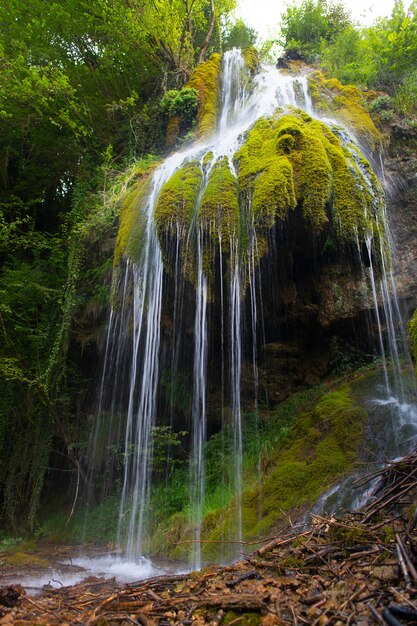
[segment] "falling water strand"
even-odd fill
[[[153,448],[152,433],[156,415],[156,392],[159,375],[159,354],[163,267],[161,253],[152,217],[156,200],[169,172],[166,168],[161,168],[154,177],[151,192],[143,209],[147,218],[147,224],[144,247],[139,264],[133,268],[134,283],[133,338],[133,346],[127,421],[125,437],[125,468],[118,527],[119,543],[126,539],[126,555],[133,560],[142,554],[144,529],[145,511],[148,507]],[[124,537],[126,517],[129,519],[127,526],[127,538]]]
[[[259,421],[259,372],[258,367],[257,344],[258,312],[259,305],[257,301],[256,267],[255,258],[257,251],[257,238],[255,229],[252,223],[252,235],[250,248],[248,252],[248,267],[249,287],[251,310],[252,349],[252,364],[254,383],[254,400],[255,422],[255,432],[257,456],[258,492],[258,519],[261,519],[262,509],[261,450],[260,442]]]
[[[206,387],[207,365],[207,279],[203,272],[202,243],[202,232],[198,227],[197,238],[197,271],[196,310],[194,334],[195,338],[194,351],[194,369],[192,418],[193,432],[192,445],[191,482],[192,504],[194,516],[195,532],[195,545],[192,554],[192,566],[196,569],[201,569],[201,534],[205,489],[205,461],[203,448],[206,436]]]
[[[242,430],[241,401],[241,378],[242,356],[241,319],[241,297],[240,274],[238,242],[236,238],[230,238],[230,248],[231,252],[230,257],[231,269],[230,292],[230,363],[231,385],[231,402],[234,437],[235,481],[237,528],[237,540],[242,542],[242,459],[243,453]]]
[[[391,394],[388,375],[383,338],[382,329],[379,311],[379,305],[378,301],[372,257],[372,241],[369,235],[366,238],[366,244],[369,261],[369,275],[371,283],[372,295],[374,307],[375,317],[377,323],[379,344],[382,361],[386,393],[389,398],[390,392]]]
[[[224,522],[225,497],[226,475],[225,477],[226,465],[225,436],[225,365],[225,335],[224,322],[225,318],[224,303],[223,259],[222,236],[219,229],[219,271],[220,293],[220,312],[221,334],[221,451],[222,473],[222,521]],[[222,523],[222,542],[225,538],[224,533],[224,523]],[[224,555],[224,548],[222,543],[222,558]]]
[[[241,50],[234,48],[227,54],[224,57],[222,69],[222,96],[221,111],[218,126],[219,135],[223,134],[236,118],[244,109],[248,93],[247,88],[248,72]]]

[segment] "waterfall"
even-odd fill
[[[199,228],[197,238],[197,247],[198,271],[196,295],[195,335],[194,358],[194,374],[192,420],[193,438],[191,470],[191,503],[194,510],[194,520],[196,528],[194,554],[192,558],[192,564],[194,568],[201,568],[201,527],[204,502],[205,482],[204,444],[206,437],[206,404],[207,352],[207,280],[203,272],[202,245],[202,234]]]
[[[242,482],[242,453],[243,449],[242,434],[241,393],[242,340],[241,333],[241,293],[239,260],[236,240],[231,242],[231,270],[230,293],[230,362],[231,384],[231,403],[234,437],[235,477],[236,506],[237,514],[237,540],[241,542],[243,538],[242,529],[242,515],[241,504]]]
[[[113,289],[114,297],[107,330],[98,411],[91,447],[91,481],[99,478],[105,448],[109,449],[106,474],[110,475],[112,463],[122,465],[118,533],[118,542],[130,560],[138,560],[146,551],[153,474],[155,470],[155,430],[161,423],[173,429],[178,420],[175,388],[180,372],[187,372],[188,379],[182,411],[188,421],[188,484],[183,487],[189,498],[190,524],[190,565],[198,569],[203,565],[202,548],[207,486],[206,441],[212,433],[208,423],[210,393],[216,383],[221,390],[219,411],[222,433],[222,480],[231,484],[234,526],[222,537],[238,543],[244,539],[242,508],[243,461],[245,445],[245,415],[242,384],[245,363],[249,363],[253,381],[253,409],[256,438],[258,485],[258,517],[262,516],[261,463],[259,440],[260,345],[266,343],[265,319],[266,315],[260,263],[265,247],[278,250],[281,243],[278,237],[272,243],[271,226],[253,215],[250,194],[241,196],[238,212],[226,220],[221,207],[209,217],[201,214],[205,196],[216,173],[228,177],[230,185],[237,184],[239,172],[234,159],[248,132],[260,118],[271,118],[278,109],[284,114],[296,107],[316,119],[321,119],[313,106],[306,77],[286,75],[270,67],[251,78],[241,52],[235,49],[225,53],[223,60],[221,98],[217,129],[214,134],[172,155],[151,174],[148,192],[140,199],[139,214],[144,228],[137,249],[121,263]],[[364,252],[357,233],[357,255],[367,290],[368,306],[374,313],[378,346],[381,355],[385,390],[384,402],[405,404],[401,360],[406,350],[406,340],[389,259],[390,238],[383,218],[378,225],[378,232],[367,232],[364,240],[368,263],[363,262]],[[162,236],[155,216],[163,190],[173,175],[188,165],[196,170],[196,195],[188,223],[172,222]],[[323,119],[340,138],[344,149],[357,163],[357,176],[374,200],[374,206],[362,210],[378,213],[382,197],[361,161],[354,136],[336,120]],[[160,398],[164,368],[168,369],[168,387],[165,405]],[[219,302],[217,337],[210,325],[216,322],[215,299]],[[375,237],[379,239],[380,262],[376,268]],[[209,365],[214,354],[220,361],[217,371]],[[391,359],[385,357],[385,336]],[[170,465],[172,452],[170,448],[165,464]],[[269,267],[267,271],[278,274],[280,268]],[[401,335],[400,347],[397,338],[398,327]]]

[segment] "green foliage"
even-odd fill
[[[318,56],[323,42],[329,42],[350,25],[349,15],[341,2],[330,3],[325,0],[304,0],[298,5],[294,3],[287,7],[286,12],[282,15],[281,36],[280,42],[290,57],[301,55],[307,61],[315,60]]]
[[[376,358],[372,355],[367,355],[362,351],[344,341],[336,335],[331,338],[330,345],[330,359],[329,364],[332,371],[339,375],[356,370],[366,365]]]
[[[406,117],[411,118],[415,118],[417,113],[417,71],[406,74],[403,80],[396,90],[395,93],[394,101],[396,109]]]
[[[152,430],[153,449],[152,458],[152,467],[154,472],[167,476],[171,475],[175,466],[182,462],[178,458],[178,450],[183,444],[182,440],[188,433],[185,431],[174,432],[172,426],[155,426]],[[175,450],[177,454],[174,456]]]
[[[406,11],[402,0],[396,0],[391,16],[377,21],[374,26],[365,32],[365,38],[369,51],[369,56],[373,69],[372,84],[384,86],[389,89],[396,89],[407,74],[414,70],[417,60],[417,3],[412,1]]]
[[[388,91],[393,100],[393,113],[384,109],[379,117],[380,121],[389,121],[396,112],[407,119],[412,119],[417,109],[417,93],[415,69],[417,61],[417,2],[411,2],[406,10],[402,0],[396,0],[391,16],[387,18],[380,18],[371,27],[362,28],[352,23],[342,6],[338,4],[331,5],[321,0],[305,0],[299,5],[290,5],[284,14],[281,32],[281,42],[289,56],[300,55],[306,59],[320,62],[329,74],[344,82],[366,87]]]
[[[369,111],[376,114],[382,122],[389,122],[395,115],[395,103],[394,99],[387,95],[377,97],[369,103],[368,107]]]
[[[360,30],[355,25],[348,25],[333,38],[331,42],[326,41],[322,41],[320,49],[320,60],[328,73],[344,83],[354,84],[364,86],[368,84],[372,72],[372,68],[367,61],[368,53],[365,41]]]
[[[189,409],[192,395],[189,378],[187,374],[179,371],[173,372],[167,369],[164,369],[161,376],[160,385],[165,389],[168,402],[174,409],[184,414],[186,414]]]
[[[168,114],[170,117],[177,116],[181,117],[182,122],[187,126],[191,125],[195,118],[198,108],[198,93],[196,89],[190,88],[184,88],[181,90],[168,90],[161,100],[161,107],[164,113]]]
[[[236,47],[242,49],[252,47],[256,45],[257,38],[257,34],[256,30],[248,26],[242,19],[239,18],[234,21],[227,23],[223,26],[222,39],[222,43],[223,51],[226,51]]]
[[[416,310],[410,320],[408,325],[410,337],[411,337],[413,357],[414,357],[414,361],[417,365],[417,310]]]
[[[8,524],[33,526],[52,444],[70,463],[76,453],[82,427],[82,402],[90,375],[79,370],[83,354],[98,344],[109,296],[112,248],[120,205],[133,178],[141,178],[153,159],[146,155],[163,147],[165,117],[159,102],[163,93],[171,87],[182,87],[192,71],[203,40],[211,35],[210,19],[220,20],[234,7],[234,0],[198,0],[192,4],[148,1],[94,0],[87,4],[82,0],[46,3],[35,0],[26,5],[12,0],[5,0],[0,9],[0,121],[2,128],[0,164],[0,497],[4,503],[1,513]],[[195,88],[180,90],[170,104],[171,112],[182,116],[185,124],[191,124],[199,104]],[[120,234],[119,249],[127,244]]]

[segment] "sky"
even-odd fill
[[[270,37],[276,34],[280,16],[285,10],[288,3],[284,0],[238,0],[237,16],[241,17],[248,25],[256,29],[260,34],[264,38]],[[376,19],[381,16],[389,16],[394,5],[394,0],[345,0],[344,3],[346,7],[351,13],[354,19],[364,24],[370,24]],[[408,6],[409,2],[404,2],[405,6]]]

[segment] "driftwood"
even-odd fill
[[[360,487],[372,480],[376,481],[373,497],[362,510],[342,517],[313,516],[310,529],[298,534],[290,527],[235,564],[225,567],[212,567],[199,573],[163,576],[119,586],[114,580],[89,579],[71,587],[45,591],[39,596],[30,599],[21,588],[13,589],[11,604],[7,605],[10,589],[0,589],[0,624],[31,625],[49,624],[112,625],[169,626],[173,624],[221,626],[225,624],[273,626],[286,625],[338,626],[346,624],[378,624],[394,626],[417,623],[417,520],[415,512],[417,501],[417,452],[396,463],[392,463],[358,482]]]

